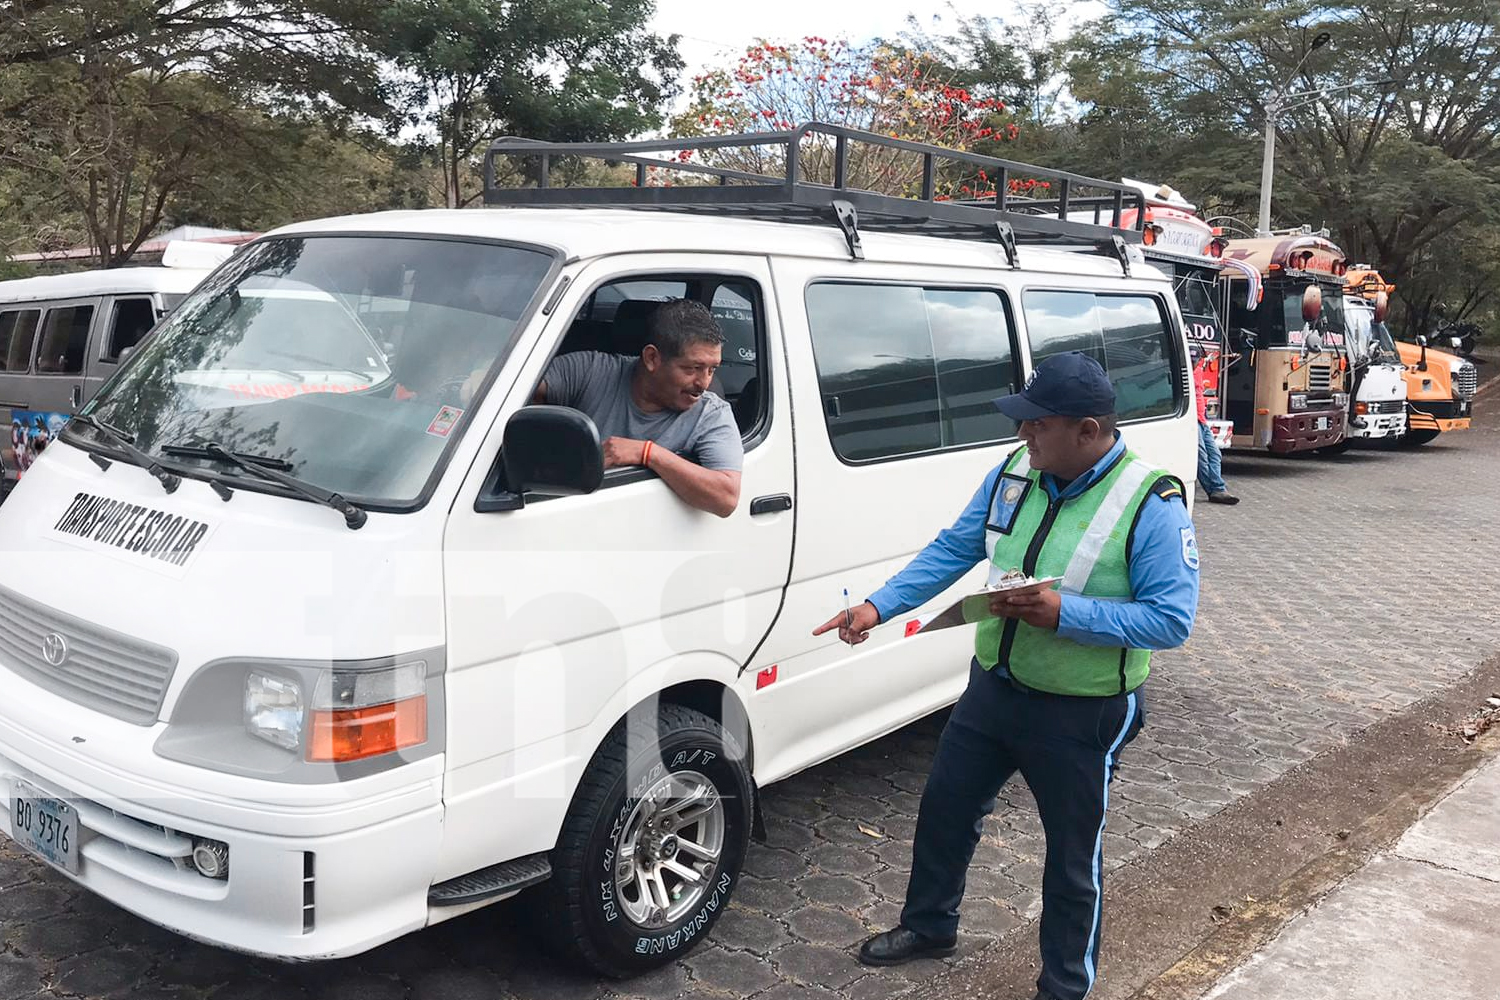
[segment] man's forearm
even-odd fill
[[[683,501],[696,508],[723,517],[729,517],[737,508],[740,491],[740,474],[736,472],[707,469],[664,448],[652,448],[649,458],[649,466]]]

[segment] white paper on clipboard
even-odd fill
[[[942,611],[907,622],[906,636],[910,636],[968,624],[998,617],[990,611],[989,601],[992,596],[998,593],[1016,594],[1034,592],[1052,588],[1062,577],[1028,578],[1005,584],[990,585],[975,593],[963,597]]]

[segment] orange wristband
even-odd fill
[[[653,442],[647,441],[644,446],[642,464],[643,467],[649,468]]]

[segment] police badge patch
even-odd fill
[[[1198,570],[1200,563],[1199,554],[1194,529],[1189,527],[1180,529],[1182,560],[1192,570]]]
[[[1000,476],[993,494],[987,528],[1005,534],[1009,534],[1019,510],[1033,484],[1029,478],[1006,473]]]

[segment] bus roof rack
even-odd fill
[[[807,122],[790,131],[624,142],[556,143],[513,137],[498,138],[489,146],[484,159],[485,204],[534,207],[613,207],[716,214],[737,218],[836,225],[843,233],[852,259],[863,259],[860,231],[901,232],[955,239],[996,241],[1012,267],[1018,267],[1018,243],[1066,244],[1087,247],[1122,261],[1122,243],[1141,243],[1146,196],[1134,187],[1072,173],[895,138],[820,122]],[[920,156],[920,191],[912,196],[889,195],[849,185],[850,144],[866,144]],[[631,164],[636,167],[633,185],[608,187],[553,186],[555,161],[567,157]],[[721,152],[749,147],[782,147],[783,176],[737,170],[681,159],[680,154]],[[983,170],[995,193],[993,199],[953,201],[936,194],[940,169],[954,163],[969,176]],[[529,174],[536,186],[503,188],[497,181],[496,161],[498,157],[539,158],[540,166]],[[804,143],[811,138],[833,148],[831,184],[809,179],[804,164]],[[1038,202],[1010,193],[1010,182],[1046,179],[1055,195],[1040,212]],[[680,171],[691,177],[669,186],[648,185],[648,169]],[[1097,208],[1094,222],[1067,217],[1075,199]],[[1123,225],[1127,208],[1136,209],[1133,226]],[[679,154],[679,159],[664,159],[662,153]]]

